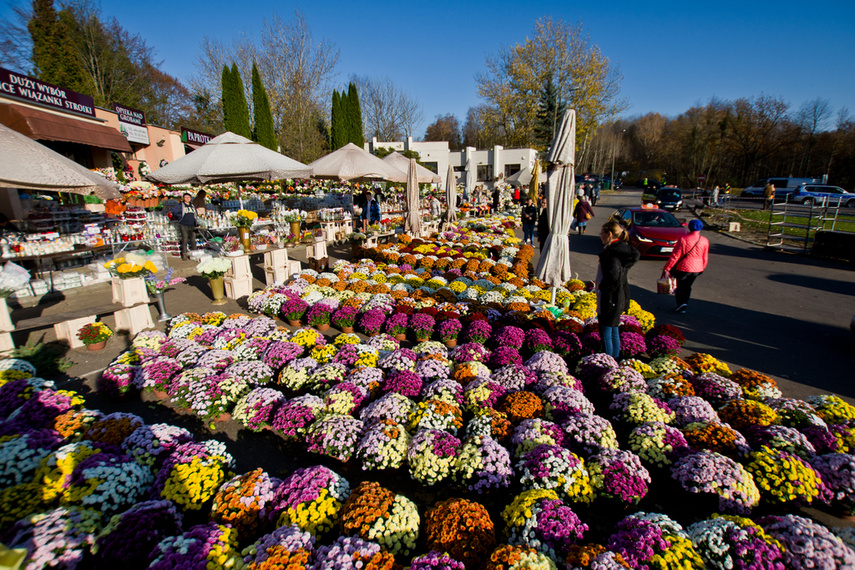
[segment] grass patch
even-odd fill
[[[769,215],[768,211],[756,210],[739,210],[738,214],[742,219],[744,223],[756,229],[767,230],[769,223]],[[806,225],[810,222],[812,228],[826,229],[831,229],[831,221],[821,222],[817,216],[810,218],[806,216],[798,216],[787,213],[786,220],[787,223]],[[839,216],[834,225],[834,230],[839,231],[855,233],[855,220],[847,213],[845,218]],[[796,237],[804,237],[806,233],[806,229],[785,227],[784,234]],[[780,216],[776,216],[774,221],[780,221],[784,218]]]

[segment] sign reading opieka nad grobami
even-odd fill
[[[90,117],[95,117],[94,104],[94,98],[24,75],[0,67],[0,94],[19,99],[24,101]]]
[[[148,146],[150,143],[144,112],[114,103],[112,108],[117,114],[120,132],[131,142],[141,144]]]

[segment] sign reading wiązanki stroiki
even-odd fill
[[[90,117],[95,117],[94,104],[93,98],[62,87],[56,86],[25,75],[20,74],[0,67],[0,94],[57,109]]]

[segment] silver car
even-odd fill
[[[851,208],[855,208],[855,193],[849,192],[839,187],[827,185],[809,184],[802,184],[789,197],[789,202],[802,204],[808,206],[825,202],[831,206],[835,206],[839,205]]]

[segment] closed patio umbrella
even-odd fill
[[[470,159],[468,159],[466,163],[466,174],[464,190],[463,197],[463,201],[468,203],[471,198],[474,189],[475,183],[475,173]]]
[[[198,149],[150,173],[147,178],[154,181],[169,184],[221,182],[248,180],[274,180],[288,178],[309,178],[313,172],[311,168],[299,162],[234,133],[226,132],[214,138]]]
[[[0,187],[53,191],[64,191],[87,195],[92,192],[101,199],[121,199],[119,185],[56,152],[36,141],[0,123]]]
[[[407,174],[406,193],[406,204],[405,233],[413,237],[420,237],[422,229],[420,203],[420,198],[415,159],[410,159],[409,169]]]
[[[452,167],[449,163],[446,181],[446,199],[447,207],[445,219],[447,223],[451,223],[457,220],[456,211],[457,189],[457,178]]]
[[[574,183],[575,153],[575,137],[576,121],[575,110],[570,109],[563,114],[560,126],[553,140],[545,161],[550,164],[547,177],[548,185],[547,206],[550,231],[540,258],[536,272],[538,278],[554,287],[562,285],[572,278],[571,272],[568,234],[571,226]]]
[[[529,185],[528,197],[532,199],[536,205],[538,199],[539,181],[541,169],[539,160],[536,160]]]

